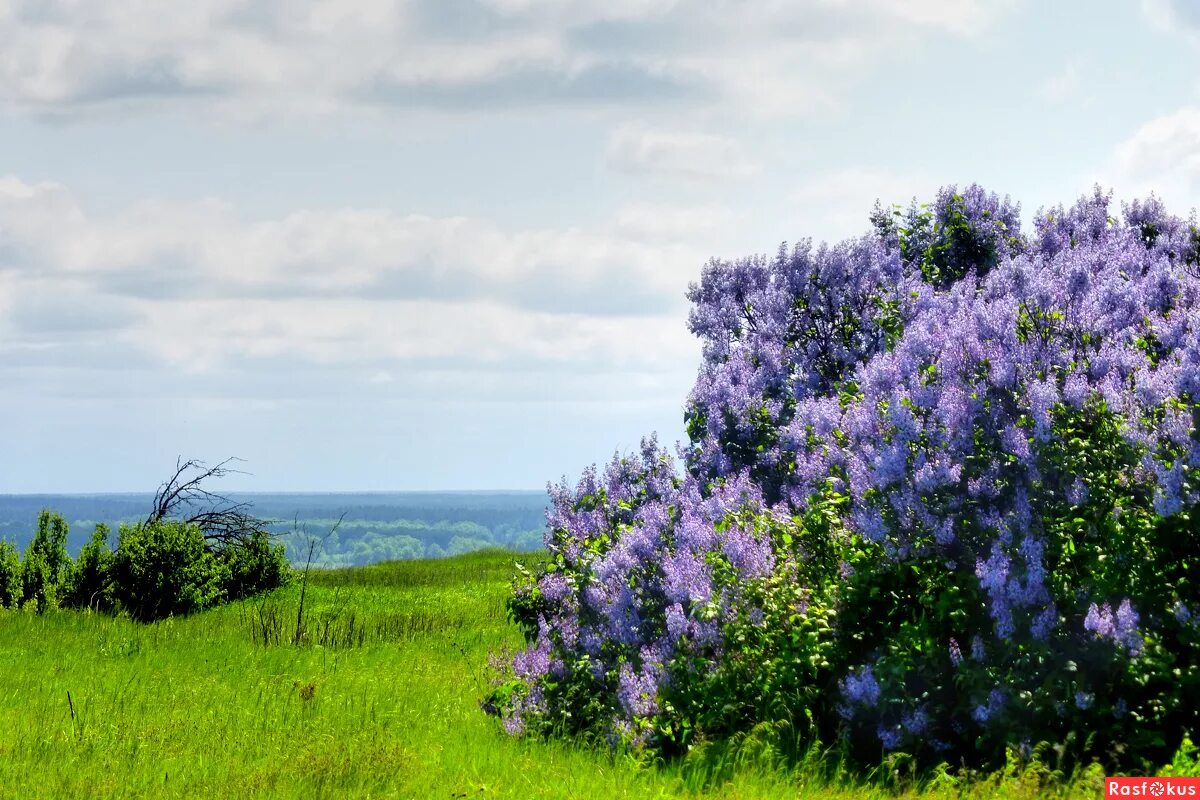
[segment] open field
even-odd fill
[[[263,599],[237,603],[191,617],[148,625],[92,614],[59,611],[44,616],[0,610],[0,797],[190,797],[612,798],[705,797],[723,798],[828,797],[1042,797],[1031,775],[966,786],[947,780],[944,785],[894,792],[837,778],[832,784],[803,772],[746,766],[729,770],[730,781],[706,778],[719,762],[711,757],[663,767],[563,742],[542,743],[512,740],[476,704],[487,688],[487,653],[520,644],[519,632],[506,619],[504,603],[515,556],[490,551],[441,561],[400,562],[337,572],[316,572],[308,585],[303,644],[294,645],[300,589],[296,584]],[[1095,775],[1064,794],[1095,799],[1101,794]]]

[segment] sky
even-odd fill
[[[239,456],[246,471],[223,489],[312,491],[540,488],[656,433],[665,444],[683,437],[682,410],[698,366],[699,346],[687,330],[687,287],[708,260],[775,252],[780,242],[835,240],[865,233],[871,206],[930,198],[940,185],[975,183],[1020,202],[1027,221],[1040,207],[1069,203],[1098,183],[1124,201],[1154,192],[1184,216],[1196,205],[1200,180],[1200,5],[1184,0],[325,0],[193,0],[167,8],[156,0],[0,0],[0,493],[151,491],[181,456],[214,462]]]

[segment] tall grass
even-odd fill
[[[444,561],[403,562],[310,575],[299,644],[293,643],[299,594],[297,586],[193,616],[146,625],[86,612],[0,613],[0,798],[183,797],[643,798],[926,797],[1042,797],[1047,790],[1037,773],[1003,775],[968,784],[947,774],[923,786],[906,785],[902,768],[869,782],[839,772],[822,753],[796,768],[780,766],[767,738],[699,750],[678,764],[655,765],[580,744],[509,739],[477,706],[488,687],[487,654],[521,643],[503,608],[515,556],[502,553],[478,553]],[[1095,798],[1101,792],[1094,774],[1053,791],[1058,795]]]

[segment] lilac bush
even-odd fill
[[[1010,747],[1048,741],[1071,755],[1124,765],[1163,758],[1199,725],[1200,588],[1200,479],[1200,231],[1152,199],[1117,210],[1103,192],[1036,214],[1032,232],[1022,232],[1018,206],[974,186],[944,189],[929,206],[874,210],[867,235],[836,245],[781,247],[776,256],[709,263],[691,290],[690,328],[703,341],[703,361],[687,406],[681,467],[650,438],[637,453],[552,489],[546,570],[521,584],[510,606],[531,642],[494,698],[510,732],[596,735],[616,744],[676,753],[699,741],[736,737],[762,723],[786,725],[798,741],[841,742],[849,754],[871,761],[892,750],[929,762],[997,763]]]

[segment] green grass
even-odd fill
[[[1030,797],[1046,796],[1032,774],[889,791],[860,779],[816,777],[815,770],[757,767],[744,755],[740,766],[709,756],[660,767],[571,743],[515,741],[477,707],[487,688],[487,654],[520,645],[520,635],[506,619],[504,607],[514,555],[479,553],[442,561],[399,562],[313,575],[308,587],[303,642],[295,644],[300,586],[194,616],[147,625],[91,613],[0,611],[0,797],[224,797],[603,798]],[[1057,793],[1094,799],[1102,794],[1094,774]]]

